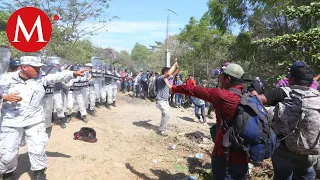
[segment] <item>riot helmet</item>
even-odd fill
[[[79,71],[81,69],[81,65],[79,64],[75,64],[70,67],[70,71]]]
[[[10,71],[16,71],[20,69],[18,69],[21,65],[21,63],[19,59],[12,59],[14,60],[10,60],[9,65]]]

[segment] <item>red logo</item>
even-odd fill
[[[10,43],[17,49],[23,52],[36,52],[40,50],[45,47],[50,40],[52,31],[52,25],[50,20],[46,13],[41,10],[37,8],[31,7],[24,7],[14,12],[10,17],[7,23],[6,29],[7,37]]]

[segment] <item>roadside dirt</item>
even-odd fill
[[[62,129],[56,125],[53,128],[53,132],[46,149],[48,158],[48,167],[46,172],[48,180],[126,180],[139,179],[152,180],[156,179],[171,180],[177,180],[184,179],[190,175],[197,176],[206,169],[210,169],[211,153],[213,144],[210,138],[209,128],[215,121],[211,119],[207,119],[208,123],[203,124],[198,122],[194,116],[193,108],[186,109],[182,108],[179,109],[171,108],[171,117],[169,121],[169,137],[163,137],[157,134],[156,131],[160,123],[161,113],[156,107],[154,102],[150,102],[149,100],[135,99],[126,94],[119,93],[118,97],[117,106],[110,111],[103,107],[97,110],[97,117],[93,117],[89,116],[89,122],[86,124],[75,118],[68,124],[66,129]],[[19,163],[16,173],[18,179],[25,180],[29,180],[31,175],[29,159],[27,153],[27,146],[20,148]],[[73,140],[73,133],[80,130],[81,127],[90,127],[96,129],[98,141],[95,143],[89,143],[76,140]],[[195,157],[197,153],[202,156],[199,160]],[[176,145],[175,149],[169,150],[172,145]]]

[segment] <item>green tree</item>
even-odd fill
[[[138,43],[136,43],[132,50],[131,54],[131,58],[134,62],[136,64],[137,68],[140,68],[145,70],[149,68],[150,59],[151,51],[144,45],[142,45]]]

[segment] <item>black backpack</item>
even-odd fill
[[[80,130],[80,131],[74,133],[74,140],[81,140],[87,142],[93,143],[97,141],[96,134],[95,130],[91,128],[87,127],[82,127]]]

